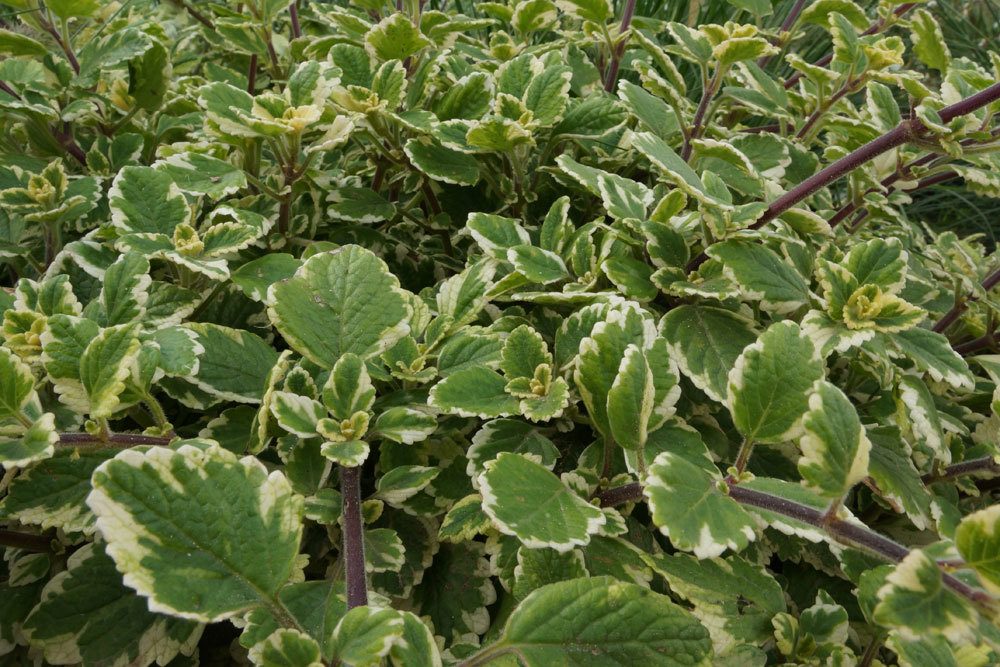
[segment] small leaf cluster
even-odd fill
[[[1000,255],[984,238],[940,230],[910,202],[936,188],[1000,199],[1000,53],[953,57],[932,6],[896,2],[730,0],[701,3],[726,21],[670,21],[609,0],[507,0],[476,3],[288,0],[0,0],[0,657],[11,664],[177,666],[227,661],[264,666],[699,665],[994,665],[1000,656],[1000,333]]]

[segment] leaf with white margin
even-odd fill
[[[429,618],[436,634],[443,637],[459,639],[470,634],[483,635],[490,629],[489,607],[497,601],[497,594],[492,579],[493,573],[486,557],[486,548],[483,543],[474,541],[454,544],[443,544],[433,555],[433,561],[424,572],[419,586],[414,590],[413,599],[414,608],[424,617]],[[511,538],[512,545],[517,541]]]
[[[321,648],[324,658],[332,659],[332,638],[334,628],[346,612],[346,602],[345,585],[343,580],[335,581],[327,579],[299,582],[287,585],[279,593],[279,598],[301,629],[321,644]],[[239,639],[240,644],[248,649],[265,640],[282,626],[271,611],[265,608],[257,608],[245,616],[246,625]]]
[[[973,640],[976,636],[977,614],[968,603],[944,585],[941,569],[930,555],[920,549],[914,549],[895,568],[877,594],[879,602],[874,610],[874,622],[893,629],[905,638],[916,639],[929,634],[942,635],[952,641]]]
[[[729,374],[728,404],[736,427],[749,442],[781,443],[801,434],[801,421],[809,406],[809,393],[814,383],[824,377],[825,369],[810,338],[794,322],[782,321],[772,325],[752,344],[745,348]]]
[[[597,323],[590,334],[580,342],[578,363],[574,371],[574,381],[594,425],[602,434],[609,436],[611,431],[607,413],[608,395],[618,374],[622,359],[629,345],[634,344],[643,349],[647,349],[655,338],[655,326],[645,311],[628,302],[623,308],[608,312],[606,321]]]
[[[911,375],[905,375],[899,378],[897,389],[898,393],[897,404],[901,407],[902,417],[907,422],[901,425],[910,431],[913,437],[913,457],[919,469],[924,469],[929,459],[935,459],[946,465],[951,463],[952,455],[945,438],[941,417],[936,406],[933,396],[924,381],[919,377]]]
[[[676,361],[680,371],[711,398],[719,402],[725,402],[728,395],[728,376],[743,350],[757,339],[752,327],[752,322],[734,312],[710,306],[682,305],[666,313],[659,325],[660,334],[666,339],[671,358]]]
[[[803,455],[798,462],[798,469],[809,486],[830,499],[839,499],[857,483],[867,476],[871,444],[861,423],[856,410],[846,395],[837,386],[825,381],[818,381],[809,399],[809,409],[802,421],[804,434],[800,440],[800,446]]]
[[[335,250],[314,255],[304,262],[292,278],[273,285],[268,291],[268,314],[272,322],[292,348],[314,362],[326,368],[332,368],[343,353],[353,353],[365,359],[381,354],[409,332],[410,307],[397,279],[382,260],[368,250],[356,245],[348,245]]]
[[[126,387],[125,381],[129,376],[138,357],[141,345],[137,337],[138,330],[136,324],[129,324],[105,328],[88,344],[80,358],[80,378],[90,403],[90,413],[92,418],[105,418],[110,416],[118,409],[119,397]]]
[[[318,401],[295,393],[282,391],[274,391],[270,405],[271,412],[278,424],[285,430],[302,438],[317,437],[316,425],[319,420],[327,417],[327,409]]]
[[[532,114],[532,121],[538,123],[540,127],[550,127],[559,121],[563,116],[568,100],[568,94],[573,73],[572,68],[565,65],[560,64],[548,67],[532,78],[525,91],[523,98],[524,105]]]
[[[512,415],[518,413],[519,401],[505,392],[506,383],[503,376],[487,367],[475,366],[451,374],[431,388],[428,399],[428,405],[439,409],[447,413],[468,417],[477,417],[486,418]]]
[[[857,281],[857,285],[873,284],[878,285],[884,292],[897,293],[903,286],[906,280],[908,255],[898,238],[875,238],[853,245],[840,264],[849,271]]]
[[[322,390],[323,404],[336,419],[348,419],[357,412],[366,412],[370,410],[375,400],[375,390],[363,360],[355,354],[348,353],[341,356],[334,365]]]
[[[341,442],[324,442],[321,446],[321,454],[328,459],[339,465],[346,467],[357,467],[363,464],[367,458],[370,451],[370,447],[365,441],[355,440]]]
[[[703,444],[699,442],[696,447],[687,446],[677,451],[667,451],[659,454],[649,468],[643,491],[648,501],[653,522],[678,550],[693,551],[698,558],[712,558],[720,555],[728,549],[738,553],[756,538],[755,523],[752,518],[736,501],[729,497],[721,486],[722,477]]]
[[[475,486],[478,482],[478,477],[485,469],[485,465],[496,458],[502,452],[510,452],[525,455],[540,463],[551,470],[560,456],[558,450],[550,440],[532,425],[515,419],[495,419],[485,423],[472,438],[472,443],[466,453],[468,460],[467,471]]]
[[[333,218],[364,224],[374,223],[393,218],[396,213],[396,207],[378,193],[368,188],[342,187],[331,192],[326,200],[331,203],[327,210]]]
[[[517,271],[530,281],[545,285],[569,278],[569,273],[561,257],[554,252],[529,245],[517,245],[507,249],[506,260],[512,264]]]
[[[292,277],[301,265],[302,261],[287,253],[270,253],[246,263],[231,273],[231,281],[248,297],[261,303],[266,301],[268,288],[273,284]]]
[[[321,652],[318,643],[308,635],[298,630],[286,628],[275,630],[266,640],[257,644],[250,649],[248,656],[253,664],[269,667],[325,667],[321,659]]]
[[[203,626],[188,620],[169,617],[149,611],[146,600],[124,585],[112,559],[107,555],[103,544],[88,544],[72,554],[67,563],[67,570],[57,575],[44,587],[41,600],[25,621],[24,630],[31,646],[40,649],[48,662],[55,664],[81,664],[85,666],[112,665],[126,665],[144,667],[153,663],[166,664],[178,655],[188,656],[193,653],[201,636]]]
[[[125,166],[118,172],[108,193],[112,225],[124,233],[151,233],[172,236],[177,225],[189,222],[190,212],[184,196],[168,174],[147,166]]]
[[[707,190],[695,171],[662,139],[650,132],[638,132],[631,135],[632,146],[644,156],[670,180],[679,190],[705,204],[712,206],[725,205]]]
[[[438,312],[441,317],[451,317],[450,330],[454,331],[476,319],[488,301],[487,294],[496,271],[496,264],[487,258],[470,265],[459,274],[450,277],[442,282],[435,297]]]
[[[228,195],[234,194],[247,186],[246,174],[243,170],[229,162],[201,153],[188,152],[175,154],[164,159],[159,160],[152,165],[157,170],[166,173],[182,192],[193,195],[204,195],[213,200],[218,200]]]
[[[431,45],[431,41],[424,37],[408,16],[402,13],[393,13],[371,28],[365,36],[365,47],[373,56],[382,61],[398,60],[403,61],[417,53],[423,48]]]
[[[511,592],[518,601],[522,600],[535,590],[548,584],[589,576],[585,563],[583,552],[579,549],[561,553],[551,549],[530,549],[522,546],[517,552],[517,565],[514,570],[515,583]]]
[[[518,378],[534,378],[537,366],[551,364],[552,357],[542,336],[528,325],[520,325],[511,332],[506,339],[502,350],[500,367],[507,380]]]
[[[10,439],[6,438],[0,438],[0,464],[6,468],[23,467],[31,463],[49,458],[53,455],[58,436],[55,426],[55,416],[51,413],[45,413],[35,421],[18,437]]]
[[[415,465],[406,465],[396,467],[388,471],[379,478],[376,484],[377,497],[393,505],[398,505],[419,492],[438,476],[441,471],[440,468]]]
[[[340,621],[334,631],[333,640],[333,653],[340,661],[358,667],[376,667],[389,652],[392,647],[401,640],[404,628],[402,613],[394,609],[368,606],[359,606],[348,611]]]
[[[148,274],[150,267],[148,259],[136,253],[127,253],[123,255],[106,270],[100,297],[100,303],[103,308],[103,317],[105,325],[115,325],[128,323],[143,318],[149,295],[148,290],[152,282]]]
[[[693,604],[693,614],[702,621],[712,636],[716,650],[720,652],[738,643],[762,643],[769,640],[773,629],[770,621],[775,615],[786,611],[785,596],[780,584],[764,567],[737,555],[730,555],[724,558],[699,559],[688,554],[676,553],[669,555],[659,555],[650,559],[657,573],[666,579],[672,593]]]
[[[503,343],[497,335],[466,331],[461,331],[452,336],[442,345],[438,354],[437,363],[438,372],[442,377],[446,377],[458,371],[473,367],[481,366],[496,369],[499,365],[502,351]]]
[[[919,371],[928,373],[935,382],[944,382],[957,389],[970,391],[974,389],[974,378],[965,359],[954,350],[949,340],[943,335],[927,329],[917,327],[891,334],[889,339],[896,350],[914,363]]]
[[[364,543],[365,569],[369,573],[399,572],[405,563],[405,547],[395,530],[385,528],[364,529]]]
[[[374,434],[392,441],[408,445],[423,441],[437,429],[437,419],[432,415],[418,409],[401,406],[396,406],[383,411],[376,419],[374,425]]]
[[[643,351],[634,344],[630,344],[626,349],[616,376],[608,393],[607,413],[612,436],[619,445],[626,449],[633,450],[643,448],[646,441],[650,419],[654,408],[655,390],[653,373]]]
[[[648,207],[652,205],[654,198],[654,192],[641,183],[610,173],[601,172],[597,178],[597,187],[608,215],[615,219],[642,219],[646,218]]]
[[[732,240],[712,245],[706,251],[707,256],[722,262],[724,274],[738,286],[747,298],[759,300],[765,309],[779,313],[788,313],[807,303],[809,299],[809,289],[803,277],[774,251],[758,242]]]
[[[5,347],[0,347],[0,403],[0,423],[21,416],[21,411],[36,394],[34,389],[35,379],[31,372],[31,368],[10,350]]]
[[[975,570],[984,586],[994,594],[1000,594],[1000,520],[1000,505],[995,505],[965,516],[955,531],[955,544],[965,563]]]
[[[899,511],[905,512],[914,526],[921,530],[926,530],[932,525],[931,506],[932,497],[915,467],[906,444],[902,440],[899,430],[893,427],[879,427],[868,430],[868,437],[872,444],[869,454],[869,473],[880,495]]]
[[[502,533],[516,537],[528,548],[551,548],[564,552],[588,543],[591,535],[596,534],[606,521],[605,514],[572,491],[557,477],[543,466],[522,455],[503,452],[493,461],[485,465],[486,470],[479,477],[479,486],[483,499],[483,509]]]
[[[157,329],[152,336],[152,340],[160,350],[158,366],[167,376],[186,377],[197,373],[200,365],[199,357],[204,352],[204,348],[198,341],[197,334],[192,330],[178,326],[168,326]]]
[[[280,608],[277,593],[296,573],[302,526],[303,502],[280,471],[270,473],[254,456],[241,458],[213,443],[207,446],[187,444],[175,450],[158,447],[142,452],[128,449],[100,466],[92,476],[93,489],[86,502],[97,517],[97,527],[108,543],[107,549],[127,585],[149,599],[150,610],[211,623],[263,606]],[[206,512],[206,508],[225,508],[226,512]]]
[[[244,403],[260,403],[265,386],[267,375],[278,359],[278,353],[260,337],[248,331],[209,323],[189,323],[184,327],[196,334],[198,343],[203,349],[199,356],[198,372],[187,379],[200,389],[218,398]]]
[[[390,655],[393,665],[409,667],[441,667],[442,659],[434,637],[427,625],[413,613],[406,611],[401,611],[404,623],[402,637],[390,649]]]
[[[444,146],[437,142],[424,138],[410,138],[404,146],[404,151],[412,164],[421,172],[433,180],[451,184],[469,186],[475,185],[480,180],[480,170],[478,161],[474,156],[463,153]]]
[[[506,259],[508,250],[514,247],[531,243],[530,236],[518,220],[506,217],[479,212],[469,213],[466,225],[467,231],[486,254],[501,259]]]
[[[6,518],[15,519],[25,524],[38,525],[43,529],[58,528],[67,533],[79,532],[88,535],[95,532],[94,517],[84,501],[91,490],[91,474],[101,464],[115,455],[118,450],[104,450],[92,448],[79,449],[64,447],[56,451],[53,456],[28,468],[11,482],[6,495],[0,504],[0,512]]]
[[[609,577],[591,577],[549,584],[534,591],[511,614],[499,640],[485,649],[491,657],[512,652],[525,667],[541,667],[560,664],[594,667],[601,665],[628,667],[635,665],[656,665],[666,667],[706,667],[711,664],[712,646],[707,630],[688,612],[665,596],[633,583],[625,583]]]

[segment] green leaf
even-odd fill
[[[739,504],[727,495],[722,484],[722,477],[703,445],[699,443],[698,447],[686,446],[677,451],[667,451],[659,454],[649,468],[643,491],[648,501],[653,522],[677,549],[693,552],[699,558],[710,558],[718,556],[728,549],[738,552],[745,548],[756,537],[754,520]]]
[[[271,285],[292,277],[301,265],[302,261],[287,253],[270,253],[243,265],[238,269],[232,272],[231,279],[249,298],[259,302],[266,301],[268,289]]]
[[[772,325],[752,344],[746,348],[737,360],[729,376],[728,404],[736,426],[746,439],[753,442],[778,443],[791,439],[801,433],[801,421],[809,406],[809,392],[815,382],[824,376],[825,369],[810,338],[802,332],[798,325],[791,322],[779,322]]]
[[[0,437],[0,464],[7,468],[24,467],[31,463],[49,458],[53,455],[55,443],[59,440],[56,432],[54,415],[50,413],[45,413],[27,427],[19,437],[13,438]]]
[[[69,557],[66,570],[57,575],[46,585],[40,602],[26,619],[24,629],[31,646],[40,649],[49,662],[55,664],[80,664],[87,666],[122,664],[145,666],[153,663],[166,664],[179,655],[189,656],[196,650],[203,626],[188,620],[168,617],[149,611],[147,601],[122,583],[121,575],[101,544],[87,544]]]
[[[740,287],[747,298],[761,300],[764,307],[775,312],[784,313],[791,312],[809,301],[809,289],[803,277],[773,251],[759,243],[733,240],[715,244],[709,247],[706,252],[710,257],[723,263],[725,275]]]
[[[749,321],[735,312],[708,306],[681,305],[667,313],[658,326],[667,343],[671,358],[676,360],[680,371],[711,398],[719,402],[725,402],[728,395],[728,376],[744,349],[757,339]]]
[[[809,409],[802,421],[804,433],[800,441],[803,456],[798,463],[799,471],[810,487],[834,500],[839,500],[855,484],[868,476],[868,463],[871,446],[855,409],[848,398],[840,389],[826,381],[819,381],[809,399]]]
[[[610,0],[556,0],[556,4],[559,9],[576,17],[584,21],[589,21],[600,24],[604,23],[614,16],[614,12]]]
[[[153,166],[159,171],[166,173],[182,192],[193,195],[204,195],[214,200],[219,200],[228,195],[238,192],[247,186],[246,174],[243,170],[228,162],[205,154],[189,152],[175,154],[156,162]]]
[[[554,252],[528,245],[516,245],[507,249],[506,259],[513,265],[515,270],[525,276],[529,281],[542,284],[548,284],[569,278],[569,273],[561,257]]]
[[[430,40],[423,36],[405,12],[395,12],[390,14],[367,32],[364,38],[366,48],[373,56],[382,61],[396,60],[403,61],[431,44]]]
[[[171,82],[172,68],[169,52],[165,46],[157,41],[152,41],[150,47],[140,56],[129,62],[129,82],[128,93],[135,101],[137,107],[148,112],[155,112],[161,105]]]
[[[533,114],[532,120],[538,123],[540,127],[550,127],[556,124],[563,116],[568,100],[568,94],[572,77],[572,71],[570,67],[563,65],[558,65],[547,68],[532,78],[524,94],[523,100],[526,108]]]
[[[453,372],[431,389],[427,404],[451,414],[456,414],[467,417],[479,416],[484,418],[489,417],[507,416],[517,413],[519,401],[505,392],[506,382],[502,376],[486,367],[476,366]]]
[[[506,339],[502,350],[500,366],[508,380],[520,377],[529,378],[534,377],[538,365],[547,365],[552,363],[552,357],[542,336],[527,325],[521,325],[512,331]]]
[[[643,351],[633,343],[626,348],[616,377],[608,393],[607,406],[608,416],[611,433],[617,443],[627,450],[641,449],[645,446],[650,419],[654,408],[655,392],[653,373]]]
[[[134,324],[110,327],[102,330],[86,347],[80,359],[80,378],[90,403],[90,413],[93,418],[108,418],[118,409],[119,399],[126,386],[125,382],[138,358],[141,346],[137,336],[137,329]]]
[[[148,289],[152,281],[148,274],[150,267],[147,259],[135,253],[127,253],[122,256],[106,270],[101,295],[101,303],[106,324],[111,325],[125,324],[141,318],[145,313],[145,305],[148,300]]]
[[[278,360],[278,353],[260,337],[247,331],[213,324],[192,323],[185,326],[197,336],[197,342],[203,350],[199,355],[198,371],[189,380],[202,390],[221,399],[247,403],[257,403],[261,400],[268,372]]]
[[[920,61],[929,67],[937,70],[943,74],[948,71],[951,60],[951,54],[939,24],[932,14],[924,9],[919,9],[911,15],[909,26],[914,53]]]
[[[374,430],[377,435],[392,441],[404,444],[412,444],[426,440],[437,428],[437,419],[432,415],[417,409],[397,406],[388,409],[380,414],[375,421]]]
[[[331,192],[328,199],[331,203],[328,209],[330,215],[337,219],[366,224],[377,222],[393,218],[397,212],[394,205],[369,188],[343,187]]]
[[[317,437],[316,426],[319,420],[327,417],[327,412],[324,405],[313,399],[290,392],[276,391],[271,395],[270,409],[278,424],[285,430],[302,438]]]
[[[48,49],[41,43],[25,35],[5,29],[0,29],[0,53],[10,56],[31,56],[40,57],[44,56],[48,53]]]
[[[94,532],[94,517],[84,502],[91,489],[90,475],[100,464],[114,456],[115,450],[63,448],[56,451],[52,457],[34,464],[13,480],[0,506],[3,516],[15,519],[25,524],[38,525],[41,529],[58,528],[68,533],[83,533],[89,535]]]
[[[917,639],[926,635],[942,635],[952,641],[968,640],[975,637],[976,614],[968,603],[944,586],[941,570],[932,557],[922,550],[917,549],[910,552],[895,568],[877,594],[879,601],[874,611],[874,621],[893,629],[906,638]]]
[[[955,544],[965,563],[974,569],[985,587],[993,593],[1000,593],[1000,533],[997,529],[1000,522],[1000,505],[995,505],[965,516],[955,531]]]
[[[918,327],[890,334],[890,339],[894,347],[913,362],[919,371],[928,373],[935,382],[944,382],[957,389],[971,391],[974,387],[974,378],[965,359],[956,353],[947,337],[931,330]]]
[[[334,417],[342,420],[351,418],[356,412],[368,412],[374,403],[376,392],[363,360],[355,354],[346,353],[337,360],[322,391],[323,403]]]
[[[86,18],[92,16],[101,6],[99,0],[47,0],[45,7],[58,17],[65,20],[71,18]]]
[[[215,444],[205,447],[185,444],[178,449],[152,448],[145,452],[125,450],[93,472],[93,490],[86,502],[97,517],[97,527],[108,543],[107,550],[128,586],[149,599],[149,610],[211,623],[263,606],[280,609],[277,593],[296,572],[303,504],[280,472],[271,473],[254,457],[239,458]],[[226,512],[205,514],[205,507],[226,508]]]
[[[270,667],[323,667],[320,648],[317,642],[308,635],[300,631],[293,629],[282,628],[271,634],[267,639],[251,648],[248,656],[253,663]]]
[[[362,605],[347,612],[334,630],[333,643],[334,653],[340,661],[359,667],[374,667],[381,664],[381,660],[388,654],[392,646],[401,641],[404,628],[402,613],[393,609],[382,609]]]
[[[168,174],[152,167],[136,166],[126,166],[120,170],[114,180],[108,193],[112,224],[124,233],[151,233],[172,236],[177,225],[189,222],[189,210],[183,194]]]
[[[316,363],[331,368],[344,353],[352,353],[366,359],[380,354],[409,332],[410,308],[395,276],[391,274],[383,261],[369,251],[351,244],[333,251],[314,255],[304,262],[292,278],[273,285],[268,292],[268,313],[272,322],[292,348]]]
[[[483,500],[483,509],[501,532],[516,537],[528,548],[550,548],[563,552],[588,543],[591,535],[597,533],[606,520],[602,512],[572,491],[551,472],[541,465],[522,455],[504,452],[487,465],[478,480]]]
[[[35,394],[34,386],[35,382],[30,367],[6,347],[0,347],[0,387],[0,423],[17,417],[22,414],[22,410]]]
[[[619,582],[607,576],[577,579],[546,585],[529,595],[512,613],[498,642],[486,649],[492,655],[513,652],[526,667],[560,664],[570,664],[593,667],[600,665],[622,666],[646,664],[661,665],[665,667],[711,665],[712,647],[706,630],[691,614],[673,603],[669,598],[633,583]]]
[[[414,166],[433,180],[460,185],[474,185],[479,181],[480,175],[479,163],[474,156],[459,152],[443,146],[439,143],[427,139],[413,138],[407,141],[404,147],[404,151]]]

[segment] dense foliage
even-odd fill
[[[635,1],[399,2],[0,0],[0,311],[0,509],[4,583],[0,584],[0,652],[11,664],[180,665],[234,661],[264,665],[984,665],[1000,663],[1000,513],[990,477],[1000,474],[1000,257],[979,239],[934,228],[910,199],[945,182],[973,196],[1000,198],[1000,52],[963,56],[949,50],[932,6],[840,0],[740,0],[695,4],[685,16],[637,14]],[[705,5],[725,19],[696,25]]]

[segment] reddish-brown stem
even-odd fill
[[[848,81],[838,90],[837,90],[825,104],[821,104],[808,118],[796,135],[796,139],[804,139],[812,128],[834,104],[850,91],[856,82]]]
[[[0,529],[0,546],[19,549],[39,553],[48,553],[52,551],[51,544],[51,538],[45,536],[18,532],[4,529]]]
[[[293,0],[289,5],[290,20],[293,38],[298,38],[302,36],[298,13],[298,0]]]
[[[161,446],[167,445],[173,439],[170,437],[123,433],[112,433],[106,439],[87,433],[59,433],[58,445],[80,445],[103,446],[122,448],[142,445]]]
[[[962,356],[968,356],[992,347],[998,342],[996,332],[990,332],[980,337],[960,344],[953,345],[954,351]]]
[[[180,4],[187,12],[191,17],[209,29],[213,31],[215,30],[214,23],[184,0],[179,0]]]
[[[885,134],[866,144],[814,174],[772,202],[759,220],[749,227],[757,230],[774,220],[783,213],[821,189],[827,186],[883,153],[898,147],[922,135],[926,128],[920,120],[915,118],[905,120]],[[974,111],[1000,99],[1000,81],[971,96],[940,110],[939,115],[942,121],[946,123],[956,118]],[[688,264],[687,271],[695,271],[708,257],[703,251]]]
[[[943,481],[966,475],[981,474],[1000,475],[1000,465],[991,457],[987,456],[953,464],[936,473],[929,473],[922,476],[922,481],[927,484]]]
[[[40,24],[44,30],[50,34],[63,51],[66,57],[76,74],[80,74],[80,66],[72,47],[68,40],[68,36],[61,35],[56,26],[46,19],[40,19]]]
[[[343,502],[342,514],[343,526],[343,558],[347,592],[347,609],[368,604],[363,535],[363,524],[361,514],[360,477],[361,468],[341,466],[340,473]]]
[[[12,88],[4,81],[0,80],[0,90],[1,90],[9,95],[14,98],[20,100],[21,96]]]
[[[974,294],[970,294],[963,299],[958,300],[954,306],[935,324],[932,330],[939,333],[943,332],[961,316],[965,311],[970,303],[977,301],[978,297]],[[986,277],[982,283],[982,287],[985,292],[989,292],[1000,283],[1000,269],[997,269]]]
[[[880,18],[871,24],[860,36],[867,36],[879,33],[886,27],[887,23],[884,19]],[[905,3],[898,6],[893,12],[894,18],[899,18],[907,13],[919,3]],[[800,72],[796,72],[785,81],[784,86],[787,89],[792,88],[804,75]],[[815,66],[825,67],[831,63],[834,55],[829,54],[811,64]]]
[[[808,0],[797,0],[782,23],[778,31],[780,40],[785,41],[783,35],[789,31],[794,25],[805,6]],[[766,67],[773,57],[771,54],[758,58],[757,65],[762,68]]]
[[[605,90],[612,94],[617,84],[621,60],[624,54],[626,46],[626,41],[623,37],[620,43],[616,46],[605,77]],[[634,13],[636,4],[636,0],[627,0],[623,13],[619,34],[620,38],[629,30]]]
[[[708,107],[718,88],[721,82],[722,74],[721,67],[715,70],[714,76],[705,88],[695,113],[691,130],[685,136],[681,156],[684,161],[689,160],[693,149],[692,142],[700,137],[704,129],[704,122]]]
[[[251,54],[248,70],[248,77],[247,92],[251,95],[255,95],[256,83],[258,64],[258,58],[257,54]]]

